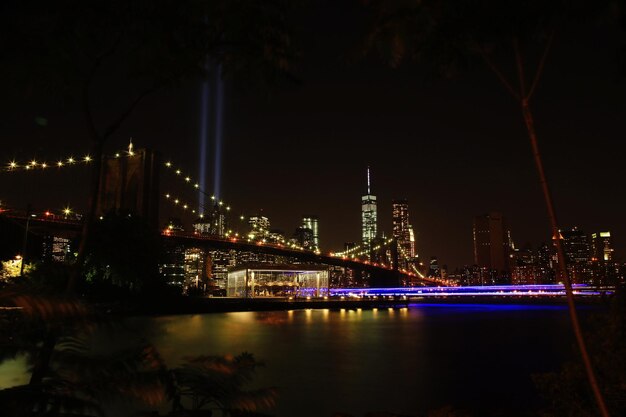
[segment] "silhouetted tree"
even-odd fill
[[[89,212],[86,216],[76,264],[79,271],[85,259],[85,250],[95,218],[95,205],[100,187],[99,182],[105,145],[144,99],[160,89],[179,84],[181,80],[199,78],[206,75],[209,68],[221,68],[224,75],[239,76],[247,82],[274,80],[287,73],[292,55],[291,41],[285,15],[292,2],[285,0],[264,1],[260,0],[99,0],[92,1],[64,0],[52,2],[41,0],[7,0],[0,5],[0,48],[3,52],[0,62],[5,83],[16,88],[23,96],[36,89],[43,89],[76,101],[81,109],[87,126],[86,136],[90,141],[94,160],[91,185]],[[78,276],[75,272],[68,283],[68,292],[74,289]],[[116,110],[103,108],[102,101],[112,102]]]
[[[162,256],[160,237],[142,217],[125,214],[116,214],[112,213],[104,216],[96,222],[93,230],[98,239],[92,239],[87,248],[87,252],[84,271],[87,285],[87,290],[91,293],[97,292],[107,287],[116,287],[132,293],[156,291],[167,285],[159,274],[158,265]]]
[[[587,339],[591,352],[594,352],[594,363],[602,385],[608,408],[615,415],[626,415],[626,294],[622,287],[611,301],[611,307],[609,312],[595,315],[588,323],[591,330],[588,335]],[[540,389],[548,404],[541,414],[547,416],[564,416],[581,417],[595,414],[596,408],[594,402],[587,393],[587,387],[585,369],[579,362],[569,362],[563,365],[561,371],[533,376],[535,383]]]
[[[275,405],[277,391],[272,388],[266,388],[246,391],[245,386],[251,382],[256,370],[263,363],[257,362],[252,354],[245,352],[237,356],[202,356],[187,358],[181,366],[172,370],[170,374],[170,384],[168,392],[172,405],[172,416],[183,411],[190,413],[185,415],[194,415],[195,411],[199,416],[202,410],[220,410],[227,416],[252,416],[261,411],[272,409]]]
[[[591,361],[580,326],[559,232],[559,222],[541,156],[534,118],[530,103],[535,94],[556,33],[564,20],[588,18],[607,8],[609,1],[562,0],[556,1],[533,0],[529,1],[511,0],[457,1],[433,0],[370,1],[377,14],[371,35],[368,40],[368,50],[375,49],[385,57],[392,66],[398,66],[405,60],[414,60],[433,65],[445,74],[450,74],[474,57],[479,57],[511,96],[519,103],[522,116],[528,134],[551,226],[551,231],[557,250],[559,274],[565,285],[571,321],[589,382],[602,415],[609,416]],[[499,63],[507,52],[512,57],[513,71],[509,75],[504,66]],[[532,60],[530,51],[538,51]]]

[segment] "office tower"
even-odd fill
[[[612,261],[613,255],[613,251],[611,241],[611,235],[610,231],[605,231],[607,232],[592,233],[591,240],[592,260],[597,261],[601,261],[608,262]]]
[[[285,234],[282,230],[278,229],[270,229],[268,233],[267,240],[268,242],[276,244],[284,244],[286,243]]]
[[[266,237],[269,233],[270,226],[270,222],[268,218],[264,216],[260,215],[249,216],[248,222],[250,227],[250,234],[252,239],[257,239]]]
[[[569,276],[572,283],[592,283],[593,279],[593,272],[590,263],[592,256],[588,236],[581,230],[576,227],[559,231],[565,257],[566,265]]]
[[[185,283],[185,249],[184,245],[174,244],[171,242],[165,242],[163,247],[164,251],[162,261],[159,265],[159,272],[161,276],[163,276],[168,284],[183,288]]]
[[[364,247],[369,247],[372,241],[377,235],[377,209],[376,196],[372,195],[371,191],[370,170],[368,166],[367,171],[367,194],[362,197],[361,201],[362,207],[361,206],[362,216],[362,242]]]
[[[441,269],[438,263],[437,257],[432,256],[429,262],[427,276],[433,278],[441,278]]]
[[[566,259],[566,263],[573,264],[583,264],[590,260],[591,256],[590,246],[587,235],[576,227],[566,230],[560,230],[560,235],[563,241],[563,248]]]
[[[306,249],[314,249],[314,235],[313,231],[309,228],[301,226],[297,228],[293,236],[293,239],[297,245]]]
[[[399,251],[399,257],[401,261],[401,268],[407,268],[407,262],[415,257],[415,240],[414,233],[409,221],[409,216],[408,201],[404,199],[400,200],[394,200],[392,203],[392,215],[393,237],[396,239]]]
[[[489,214],[475,217],[473,228],[474,252],[475,264],[480,267],[487,268],[495,271],[499,274],[505,273],[509,271],[509,260],[510,254],[509,235],[507,230],[505,221],[501,214],[497,212],[490,212]]]
[[[229,208],[224,208],[224,206],[216,203],[211,211],[200,216],[193,224],[194,228],[198,233],[221,237],[224,237],[227,233],[228,224],[226,215]]]
[[[535,284],[539,283],[538,278],[539,280],[537,256],[528,244],[523,248],[512,248],[511,253],[511,260],[510,265],[512,270],[511,273],[511,284]]]
[[[314,215],[304,215],[302,221],[302,228],[306,228],[311,230],[313,235],[313,247],[318,250],[320,246],[319,241],[319,218]]]
[[[206,254],[204,250],[199,248],[186,248],[184,251],[184,279],[183,288],[187,290],[192,287],[199,288],[206,282],[206,274],[205,270]]]

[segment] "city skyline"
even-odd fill
[[[240,213],[264,212],[283,230],[300,223],[303,212],[319,215],[325,248],[342,248],[345,241],[360,241],[360,204],[364,167],[370,165],[376,176],[379,227],[391,235],[391,200],[401,198],[420,203],[410,210],[419,254],[425,259],[434,256],[449,266],[472,263],[472,219],[476,214],[499,210],[508,218],[515,242],[536,246],[551,237],[533,163],[517,106],[479,62],[449,79],[434,77],[418,65],[407,65],[394,70],[374,58],[354,59],[350,54],[359,39],[361,7],[344,3],[329,13],[328,4],[317,5],[299,17],[303,54],[297,69],[301,84],[275,88],[269,96],[245,89],[231,80],[224,82],[224,131],[221,190],[224,200]],[[579,35],[574,27],[567,25],[555,40],[553,51],[534,99],[541,146],[562,227],[578,226],[584,230],[612,230],[616,257],[623,258],[626,247],[626,226],[621,219],[626,203],[619,187],[625,172],[617,150],[626,117],[626,86],[614,60],[618,42],[609,31],[595,23],[586,23],[590,36]],[[79,109],[68,103],[60,103],[44,91],[34,91],[15,100],[2,100],[1,109],[7,116],[0,127],[3,143],[2,162],[85,153],[89,146]],[[198,114],[201,103],[201,82],[184,81],[178,89],[167,89],[147,99],[111,139],[108,152],[125,148],[131,136],[138,147],[152,147],[193,173],[198,172]],[[87,175],[67,173],[32,180],[25,174],[0,177],[0,185],[8,196],[0,196],[8,204],[22,206],[39,199],[46,210],[68,206],[84,209],[88,197],[75,191],[87,188]],[[111,86],[104,80],[102,109],[107,116],[116,102],[105,92]],[[307,34],[323,16],[329,30],[317,38]],[[574,55],[588,57],[572,66]],[[340,16],[356,16],[347,22]]]
[[[0,238],[0,331],[7,336],[0,360],[0,397],[9,415],[93,415],[368,416],[626,415],[623,350],[626,345],[626,195],[623,191],[626,120],[626,0],[591,1],[253,0],[192,0],[27,2],[12,0],[0,2]]]

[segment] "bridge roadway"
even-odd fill
[[[19,213],[8,211],[2,211],[0,215],[23,226],[24,226],[28,220],[30,233],[37,234],[52,234],[69,238],[73,238],[78,236],[82,229],[82,221],[73,219],[68,219],[50,214],[34,214],[28,215],[25,213]]]
[[[203,235],[193,232],[182,232],[166,230],[161,232],[161,236],[168,241],[175,242],[188,246],[206,247],[214,249],[247,251],[295,258],[302,261],[337,266],[370,273],[372,277],[372,285],[384,287],[397,287],[403,279],[416,280],[426,285],[442,285],[440,281],[420,276],[408,271],[396,270],[388,266],[363,260],[336,256],[300,249],[295,249],[284,245],[256,242],[249,242],[243,239],[231,238],[224,238],[208,235]],[[82,221],[75,219],[67,219],[60,216],[41,214],[27,216],[26,213],[20,213],[4,211],[2,215],[14,221],[26,223],[27,218],[30,222],[31,233],[44,232],[58,234],[72,238],[80,234],[82,227]]]
[[[302,261],[341,267],[370,273],[375,284],[385,287],[398,286],[402,279],[420,280],[426,284],[439,285],[438,281],[422,278],[412,273],[394,269],[385,265],[343,257],[339,257],[303,249],[295,249],[284,245],[255,242],[249,242],[245,239],[229,238],[223,238],[195,233],[164,230],[161,236],[168,241],[190,246],[204,247],[221,250],[228,250],[233,249],[241,251],[247,251],[295,258]]]

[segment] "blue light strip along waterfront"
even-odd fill
[[[506,285],[484,286],[450,287],[409,287],[387,288],[354,288],[330,289],[330,296],[347,297],[366,297],[389,296],[424,297],[469,296],[490,296],[505,297],[518,296],[523,297],[527,296],[531,297],[544,296],[565,296],[565,290],[563,284],[551,284],[547,285]],[[613,289],[599,289],[595,287],[583,284],[575,284],[573,287],[575,295],[609,295],[613,293]]]

